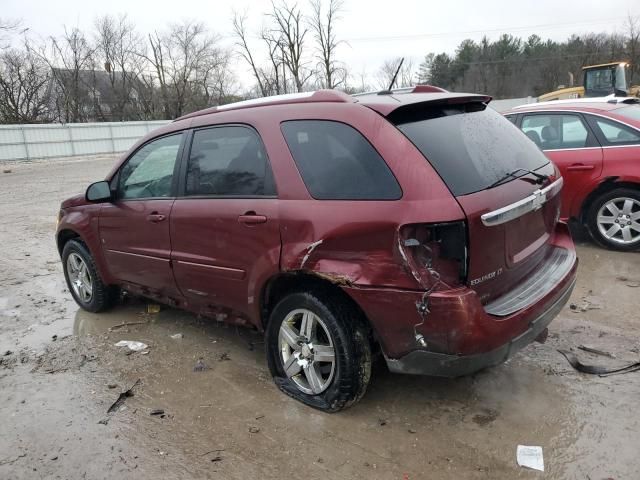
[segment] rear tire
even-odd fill
[[[596,243],[606,248],[623,251],[631,251],[640,248],[640,191],[628,188],[619,188],[605,193],[596,198],[591,204],[587,212],[586,220],[588,231]]]
[[[95,313],[108,309],[116,302],[118,295],[117,287],[105,285],[100,276],[90,253],[85,244],[77,240],[70,240],[65,244],[62,254],[63,269],[68,288],[77,304],[83,309]]]
[[[314,408],[331,413],[339,411],[356,403],[365,394],[371,375],[371,350],[365,323],[360,313],[342,297],[332,292],[313,292],[290,293],[276,305],[271,314],[266,334],[267,357],[270,370],[275,382],[284,393]]]

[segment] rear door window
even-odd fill
[[[640,134],[636,131],[626,126],[613,121],[606,120],[602,118],[592,116],[591,119],[592,123],[596,125],[606,143],[610,145],[623,145],[636,144],[640,142]]]
[[[188,196],[275,196],[275,188],[267,156],[260,138],[254,130],[248,127],[235,125],[216,127],[194,131],[187,167],[187,177],[185,193]]]
[[[336,121],[312,120],[283,121],[281,129],[297,167],[310,194],[314,199],[331,200],[398,200],[402,194],[399,184],[381,156],[359,132],[350,126]]]
[[[438,173],[454,195],[465,195],[489,188],[512,171],[522,175],[518,169],[536,170],[548,164],[548,160],[540,150],[514,125],[500,114],[482,103],[475,102],[467,104],[436,106],[413,105],[398,109],[389,116],[389,120],[420,150]]]
[[[521,128],[524,133],[544,150],[567,149],[584,148],[590,146],[589,131],[579,115],[551,114],[537,114],[535,115],[524,115],[521,125]]]

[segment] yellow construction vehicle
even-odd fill
[[[627,70],[629,67],[629,62],[616,62],[596,65],[582,67],[583,75],[583,86],[573,86],[573,75],[569,73],[569,87],[560,86],[558,90],[541,95],[537,98],[539,102],[554,100],[579,98],[588,97],[602,97],[610,95],[621,96],[636,96],[640,97],[640,86],[635,86],[629,87],[627,83]]]

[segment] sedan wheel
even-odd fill
[[[632,198],[620,197],[622,198],[615,198],[607,202],[599,209],[597,219],[598,229],[603,236],[611,241],[626,245],[632,244],[640,240],[640,201]]]
[[[624,251],[631,251],[640,247],[640,190],[628,188],[617,188],[603,193],[589,202],[585,215],[586,225],[593,239],[602,246],[612,249]]]

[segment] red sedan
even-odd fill
[[[559,167],[564,179],[561,214],[562,219],[575,219],[586,226],[594,240],[605,247],[620,250],[633,250],[640,247],[640,106],[635,99],[622,99],[608,98],[556,101],[527,105],[515,108],[504,114],[517,126]]]

